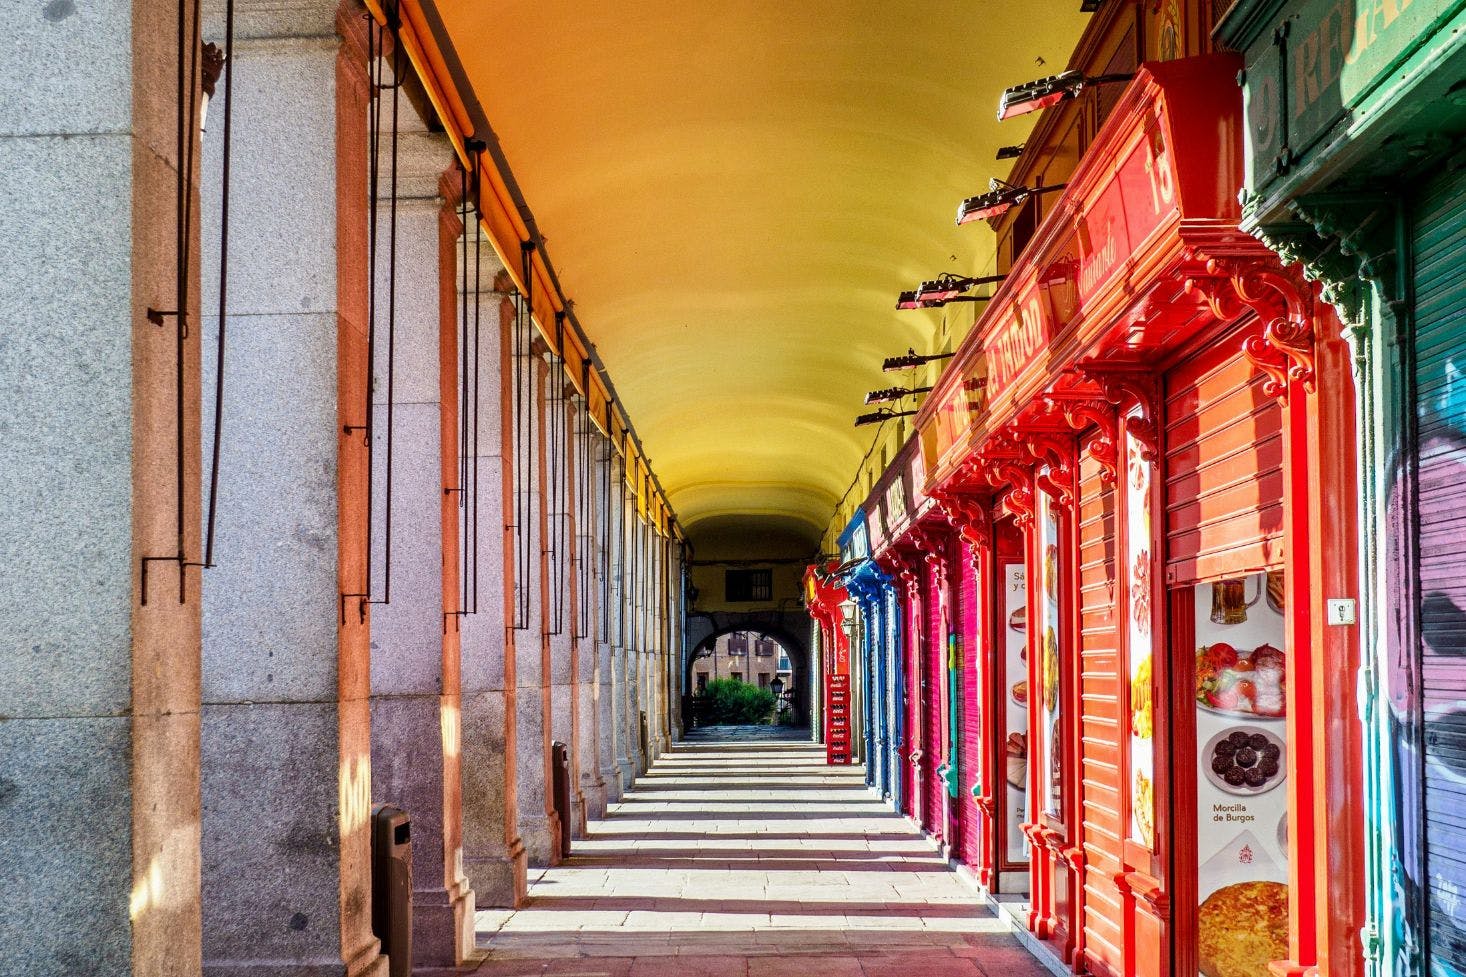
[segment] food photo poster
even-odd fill
[[[1028,816],[1027,801],[1028,738],[1027,733],[1029,695],[1026,662],[1027,603],[1025,565],[1020,562],[1004,564],[1002,568],[1004,587],[1004,673],[1006,685],[1006,735],[1004,745],[1005,774],[1006,858],[1010,863],[1027,861],[1027,840],[1020,827]]]
[[[1284,783],[1287,771],[1284,597],[1281,572],[1258,572],[1244,577],[1199,584],[1195,589],[1198,860],[1198,907],[1197,930],[1199,973],[1205,977],[1269,977],[1268,962],[1288,957],[1288,801]]]

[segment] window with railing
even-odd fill
[[[726,598],[729,602],[767,601],[772,599],[772,571],[768,569],[728,569],[725,576]]]

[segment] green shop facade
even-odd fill
[[[1238,0],[1217,27],[1217,41],[1244,54],[1242,84],[1247,127],[1243,226],[1288,260],[1298,261],[1338,312],[1354,355],[1360,483],[1360,602],[1329,601],[1324,627],[1358,627],[1361,652],[1359,688],[1367,810],[1351,812],[1347,798],[1329,798],[1330,834],[1361,830],[1365,843],[1365,878],[1340,880],[1332,897],[1363,902],[1359,950],[1366,973],[1377,975],[1466,975],[1466,0]],[[1294,337],[1295,363],[1305,364],[1312,337]]]

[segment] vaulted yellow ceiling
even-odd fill
[[[945,270],[970,275],[992,265],[992,239],[985,226],[954,227],[955,207],[1010,165],[993,160],[997,147],[1023,141],[1029,120],[995,121],[999,90],[1061,69],[1085,22],[1077,1],[900,3],[523,0],[435,0],[444,46],[496,134],[582,326],[598,349],[673,506],[694,544],[701,532],[743,531],[755,553],[761,536],[818,540],[869,445],[873,429],[852,427],[866,391],[900,381],[879,372],[883,357],[931,346],[937,313],[895,311],[896,293]],[[971,304],[950,307],[970,321]]]

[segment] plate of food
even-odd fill
[[[1196,697],[1199,707],[1220,715],[1282,720],[1286,716],[1285,652],[1271,645],[1264,644],[1244,653],[1224,641],[1198,648],[1195,671]]]
[[[1027,708],[1028,704],[1028,684],[1027,680],[1022,680],[1013,684],[1010,689],[1010,696],[1013,702],[1020,707]]]
[[[1212,893],[1200,904],[1197,916],[1197,942],[1198,968],[1203,977],[1253,977],[1269,973],[1269,962],[1287,958],[1289,946],[1288,888],[1280,882],[1250,881],[1223,886]]]
[[[1013,611],[1009,617],[1008,623],[1011,630],[1018,633],[1024,633],[1026,629],[1026,606],[1021,606]]]
[[[1285,779],[1285,746],[1277,735],[1260,727],[1238,726],[1216,733],[1205,745],[1202,755],[1203,769],[1208,780],[1222,792],[1239,796],[1254,796],[1271,790]]]

